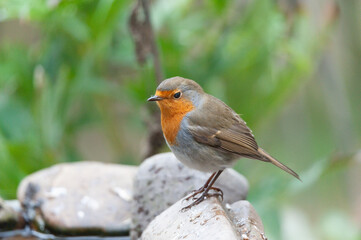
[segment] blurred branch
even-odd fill
[[[153,56],[154,65],[157,82],[160,83],[164,78],[164,76],[160,60],[158,48],[156,43],[152,27],[150,20],[150,16],[149,9],[148,0],[140,0],[140,1],[142,5],[145,17],[145,22],[148,28],[149,40],[150,45],[151,49],[151,52]]]
[[[135,43],[136,52],[137,60],[140,65],[144,64],[146,58],[149,53],[152,54],[156,80],[159,84],[164,78],[164,76],[161,61],[159,55],[158,46],[157,46],[152,26],[150,19],[149,5],[147,0],[140,0],[136,4],[133,10],[129,20],[129,24],[133,39]],[[140,8],[142,8],[143,12],[143,16],[139,14]]]
[[[129,21],[129,25],[132,36],[135,44],[135,48],[137,60],[140,65],[144,64],[148,55],[152,55],[155,74],[155,77],[158,84],[164,79],[164,75],[157,45],[150,18],[149,5],[147,0],[139,0],[134,7],[131,14]],[[160,123],[159,114],[158,112],[153,110],[152,115],[147,122],[148,134],[146,144],[142,150],[142,154],[144,158],[151,156],[157,153],[164,144],[164,140],[162,136],[162,132]],[[144,14],[140,14],[140,8],[142,8],[142,13]]]

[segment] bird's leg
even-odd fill
[[[184,200],[188,200],[187,201],[192,198],[193,198],[200,193],[201,193],[206,189],[213,178],[217,172],[214,172],[209,178],[203,186],[197,190],[195,190],[190,193],[193,193]]]
[[[194,202],[187,206],[181,209],[183,210],[180,211],[185,211],[196,205],[197,205],[203,201],[205,199],[210,196],[222,196],[222,200],[223,198],[223,191],[218,188],[216,188],[212,187],[215,182],[220,175],[223,171],[224,170],[219,170],[219,171],[213,174],[212,175],[211,177],[206,183],[203,187],[206,186],[204,190],[202,192],[201,196],[194,201]],[[208,193],[210,189],[216,190],[216,191],[220,190],[221,194],[219,193],[214,194],[210,194]],[[189,199],[188,197],[187,200]]]

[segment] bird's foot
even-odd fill
[[[184,212],[188,210],[194,206],[199,204],[200,203],[204,200],[205,200],[207,196],[205,196],[207,195],[203,193],[202,195],[193,202],[187,206],[182,208],[181,211],[182,212]]]
[[[202,188],[196,191],[192,194],[183,200],[187,200],[187,201],[192,198],[194,201],[189,205],[181,209],[182,212],[184,212],[188,210],[194,206],[197,205],[206,199],[210,197],[221,197],[222,202],[223,200],[223,192],[221,189],[213,187],[212,187],[207,190],[213,190],[216,192],[212,193],[207,192],[209,191],[201,190]],[[198,193],[202,193],[200,197],[196,198],[196,195],[200,194]]]
[[[197,190],[193,190],[190,195],[186,198],[183,200],[189,201],[187,200],[193,199],[193,200],[197,199],[196,196],[201,193],[203,193],[206,189],[206,187],[202,186],[201,188]],[[207,190],[212,190],[216,192],[217,193],[207,194],[210,196],[220,196],[223,202],[223,191],[219,188],[215,187],[211,187]]]
[[[223,192],[220,188],[214,187],[212,187],[209,189],[215,191],[215,193],[209,194],[207,195],[212,196],[217,196],[221,197],[221,201],[223,201],[224,197],[223,199]]]
[[[186,198],[184,200],[188,201],[189,200],[192,198],[192,199],[196,199],[194,198],[199,194],[204,192],[205,191],[205,187],[203,186],[197,190],[193,190],[190,195]]]

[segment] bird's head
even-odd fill
[[[189,112],[199,105],[202,99],[204,92],[200,85],[192,80],[187,79],[180,77],[174,77],[165,80],[158,86],[155,95],[147,99],[147,101],[156,101],[161,110],[162,114],[167,114],[173,115],[173,114]]]

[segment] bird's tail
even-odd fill
[[[292,175],[301,181],[301,180],[298,174],[291,169],[274,158],[266,152],[261,148],[258,148],[258,151],[264,159],[261,160],[263,160],[271,163],[283,170]]]

